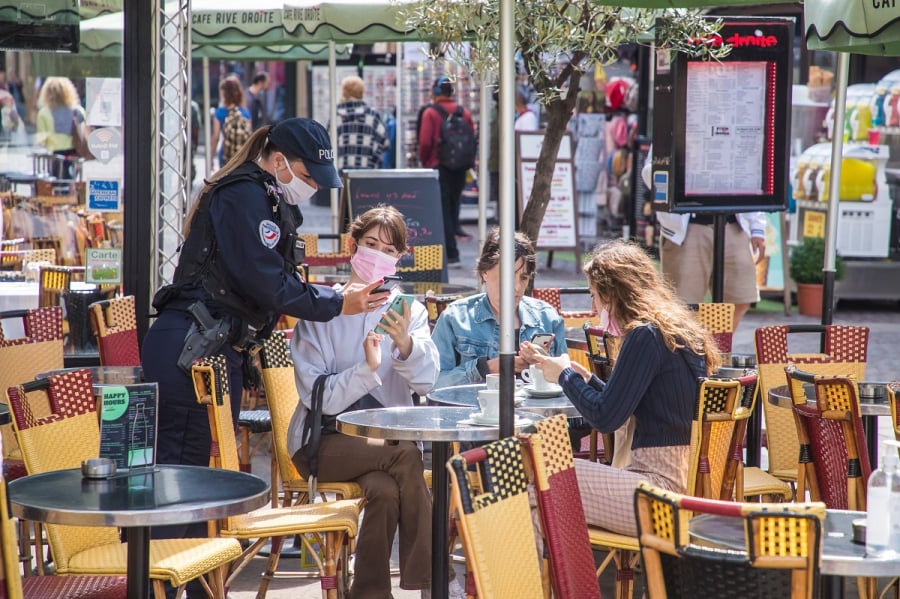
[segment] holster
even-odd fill
[[[191,373],[192,364],[197,359],[214,355],[227,341],[231,326],[227,318],[213,319],[203,302],[198,301],[188,307],[187,311],[194,321],[186,334],[182,349],[177,361],[178,367],[187,374]]]

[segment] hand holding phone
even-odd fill
[[[387,311],[392,311],[402,316],[404,308],[404,302],[406,305],[407,314],[410,314],[411,309],[411,305],[414,300],[413,295],[403,294],[399,294],[394,297]],[[386,333],[385,329],[380,324],[373,330],[377,333],[382,334]],[[384,322],[384,317],[382,317],[382,322]]]
[[[550,355],[550,348],[555,336],[553,333],[535,333],[530,340],[532,344],[540,348],[548,355]]]
[[[395,288],[402,281],[398,278],[386,277],[383,283],[372,292],[374,293],[389,292]]]

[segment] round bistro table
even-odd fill
[[[267,504],[270,499],[269,483],[249,473],[196,466],[158,465],[152,468],[141,469],[117,474],[107,479],[92,480],[83,478],[80,468],[54,471],[24,477],[10,482],[8,486],[12,514],[27,520],[78,526],[114,526],[124,528],[127,545],[127,596],[131,599],[148,599],[150,528],[156,526],[213,520],[251,511]]]
[[[527,412],[547,417],[559,414],[563,414],[570,418],[579,417],[579,412],[567,397],[562,392],[558,396],[543,398],[535,397],[528,395],[524,388],[518,388],[515,395],[515,407]],[[466,407],[472,409],[479,409],[477,398],[478,391],[486,388],[486,384],[471,384],[446,387],[431,391],[427,396],[429,402],[444,405]]]
[[[878,558],[866,555],[865,545],[853,541],[853,520],[866,518],[865,512],[827,509],[822,534],[823,541],[820,572],[823,576],[823,597],[842,597],[842,577],[895,577],[900,569],[900,556],[893,558]],[[705,514],[694,517],[690,522],[690,533],[692,537],[730,549],[744,550],[744,519]]]

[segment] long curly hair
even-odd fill
[[[684,346],[698,354],[705,354],[708,375],[718,370],[721,364],[720,352],[711,333],[699,324],[695,316],[666,281],[649,255],[640,246],[620,239],[599,245],[585,265],[584,270],[597,301],[606,306],[611,318],[616,318],[625,334],[636,326],[648,323],[656,326],[662,335],[666,347],[672,352]]]
[[[72,81],[66,77],[59,77],[53,76],[46,79],[40,91],[38,101],[39,105],[47,107],[51,109],[61,107],[74,107],[80,104],[80,100],[79,95]]]

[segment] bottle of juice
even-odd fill
[[[878,86],[871,100],[870,107],[870,112],[872,116],[872,125],[876,127],[885,126],[885,110],[884,103],[887,96],[887,89],[883,86]]]
[[[853,134],[853,140],[858,141],[867,141],[868,137],[868,132],[872,126],[872,116],[870,106],[868,101],[862,100],[858,102],[854,115],[855,119]]]

